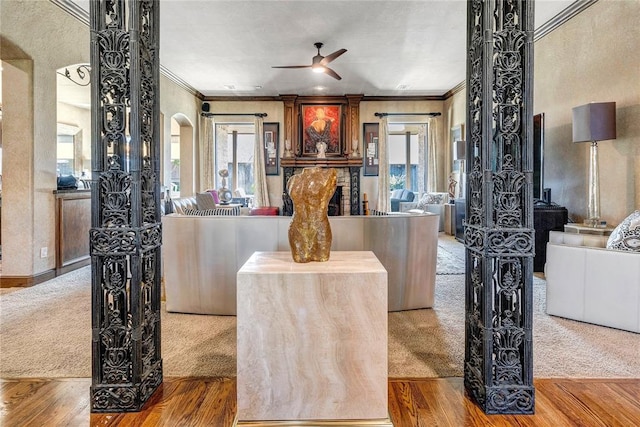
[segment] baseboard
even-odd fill
[[[32,276],[0,276],[0,288],[21,287],[30,287],[44,282],[52,279],[56,277],[56,271],[52,269]]]

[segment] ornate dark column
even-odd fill
[[[489,414],[530,414],[534,412],[534,400],[532,353],[532,289],[534,244],[532,178],[532,137],[533,23],[533,0],[473,0],[468,3],[468,52],[467,75],[468,102],[467,133],[467,175],[465,240],[466,250],[466,297],[465,318],[466,340],[464,375],[466,392]]]
[[[350,215],[360,215],[360,171],[361,167],[359,166],[354,167],[350,165],[349,169],[350,181]]]
[[[91,408],[93,412],[119,412],[140,410],[162,381],[162,363],[160,347],[160,281],[161,239],[159,169],[160,165],[159,88],[159,2],[154,0],[95,0],[90,3],[91,27],[92,101],[92,163],[94,184],[92,188],[92,227],[90,233],[90,245],[92,268],[92,369]]]

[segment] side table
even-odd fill
[[[599,235],[604,236],[609,236],[615,228],[611,226],[603,227],[592,227],[581,224],[573,223],[569,224],[564,224],[564,231],[568,233],[583,234]]]
[[[388,412],[388,371],[387,272],[373,253],[368,251],[332,251],[328,262],[294,263],[290,252],[255,252],[237,273],[237,426],[278,425],[369,426],[392,427]]]

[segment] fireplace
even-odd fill
[[[289,216],[293,214],[293,204],[286,190],[288,181],[295,173],[299,173],[306,167],[331,167],[337,169],[337,188],[336,192],[329,203],[328,215],[332,216],[345,215],[360,215],[360,169],[362,166],[362,158],[329,158],[323,159],[298,157],[296,158],[282,158],[281,163],[283,170],[283,202],[282,215]]]
[[[342,186],[337,186],[335,191],[333,195],[328,204],[328,216],[342,216]]]

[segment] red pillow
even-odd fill
[[[217,190],[205,190],[210,193],[211,193],[213,198],[216,205],[218,205],[220,204],[220,200],[219,199]]]

